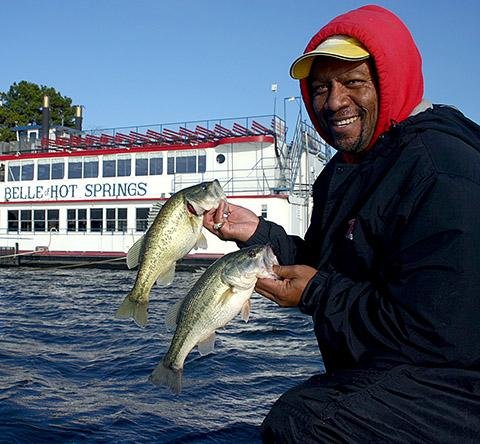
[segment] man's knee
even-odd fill
[[[336,431],[329,425],[328,418],[334,405],[329,399],[328,391],[318,390],[312,399],[305,395],[308,391],[304,384],[288,391],[277,400],[264,420],[261,427],[262,438],[265,443],[315,443],[335,440]]]
[[[301,436],[302,432],[306,430],[305,418],[300,418],[296,413],[296,408],[289,408],[288,404],[284,404],[280,398],[273,406],[263,422],[261,428],[262,439],[264,443],[291,443],[305,441]]]

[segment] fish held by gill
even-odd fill
[[[167,326],[177,326],[169,348],[166,354],[148,379],[155,384],[168,386],[174,393],[180,393],[182,386],[182,377],[184,361],[192,349],[197,345],[200,354],[207,354],[213,350],[216,330],[224,326],[241,311],[243,320],[248,321],[250,310],[250,298],[258,278],[277,278],[272,269],[278,262],[270,246],[260,246],[256,245],[227,254],[208,267],[185,297],[168,311],[166,319]]]
[[[163,206],[155,205],[149,215],[149,227],[144,236],[137,241],[130,249],[127,254],[127,264],[129,268],[139,267],[134,285],[132,289],[116,312],[116,318],[133,318],[139,326],[145,326],[148,321],[148,304],[150,291],[155,282],[163,286],[169,285],[173,281],[176,261],[182,258],[193,248],[207,248],[207,243],[202,231],[203,213],[211,209],[217,208],[221,201],[226,199],[224,192],[218,181],[214,180],[210,182],[204,182],[181,190],[172,195]]]

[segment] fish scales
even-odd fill
[[[185,359],[193,348],[197,345],[201,354],[205,354],[213,350],[215,331],[224,326],[241,311],[244,316],[244,321],[248,320],[250,298],[256,282],[259,277],[274,277],[272,269],[273,265],[278,264],[277,260],[269,246],[253,246],[225,255],[209,267],[196,282],[185,298],[174,306],[167,315],[167,323],[176,323],[176,329],[168,351],[160,363],[149,378],[153,383],[167,385],[175,393],[181,392],[183,366]]]
[[[159,276],[176,262],[178,256],[182,257],[190,251],[193,246],[192,239],[197,239],[200,233],[202,225],[202,218],[189,214],[183,201],[179,203],[181,196],[177,198],[167,202],[165,210],[160,216],[156,224],[163,228],[149,230],[149,236],[146,240],[146,244],[144,252],[144,258],[141,269],[139,270],[137,279],[140,283],[136,289],[141,295],[138,300],[143,300],[148,299],[148,292],[145,291],[146,288],[151,288]],[[173,248],[178,248],[178,254],[173,254]],[[170,221],[177,221],[176,225]]]
[[[165,357],[164,361],[167,366],[177,368],[181,366],[191,349],[195,346],[197,342],[201,341],[210,335],[212,331],[222,327],[226,318],[232,317],[238,313],[243,305],[244,301],[240,297],[237,306],[220,303],[224,294],[231,287],[223,282],[219,273],[216,273],[214,268],[210,267],[201,277],[190,293],[190,297],[185,299],[180,309],[179,317],[183,321],[180,328],[176,331],[176,337],[177,341],[172,341],[172,346]]]
[[[174,277],[176,261],[182,258],[194,247],[206,248],[206,240],[202,232],[202,225],[204,212],[216,207],[225,199],[225,195],[218,181],[214,180],[183,189],[176,193],[166,201],[154,219],[144,236],[132,246],[127,255],[127,264],[139,267],[133,288],[115,314],[117,318],[133,318],[138,325],[145,326],[148,321],[148,302],[151,289],[155,282],[161,285],[169,285]]]

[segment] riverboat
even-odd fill
[[[311,208],[311,185],[330,156],[330,149],[310,126],[298,115],[292,139],[287,143],[285,120],[276,115],[235,118],[83,131],[80,124],[73,128],[48,126],[48,119],[41,125],[16,126],[17,142],[0,143],[0,248],[4,255],[9,252],[23,264],[69,263],[100,264],[116,261],[125,264],[126,251],[146,232],[149,211],[155,202],[165,202],[171,195],[181,189],[203,181],[218,179],[231,203],[247,207],[257,214],[281,224],[291,234],[303,235],[308,224]],[[214,259],[237,248],[234,243],[221,241],[207,232],[208,249],[192,250],[185,260],[192,262]]]

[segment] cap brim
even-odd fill
[[[290,76],[295,79],[299,80],[308,77],[314,58],[321,56],[325,56],[350,61],[357,61],[366,59],[370,57],[368,52],[361,48],[350,47],[348,48],[344,48],[340,51],[314,50],[301,56],[294,61],[290,69]]]

